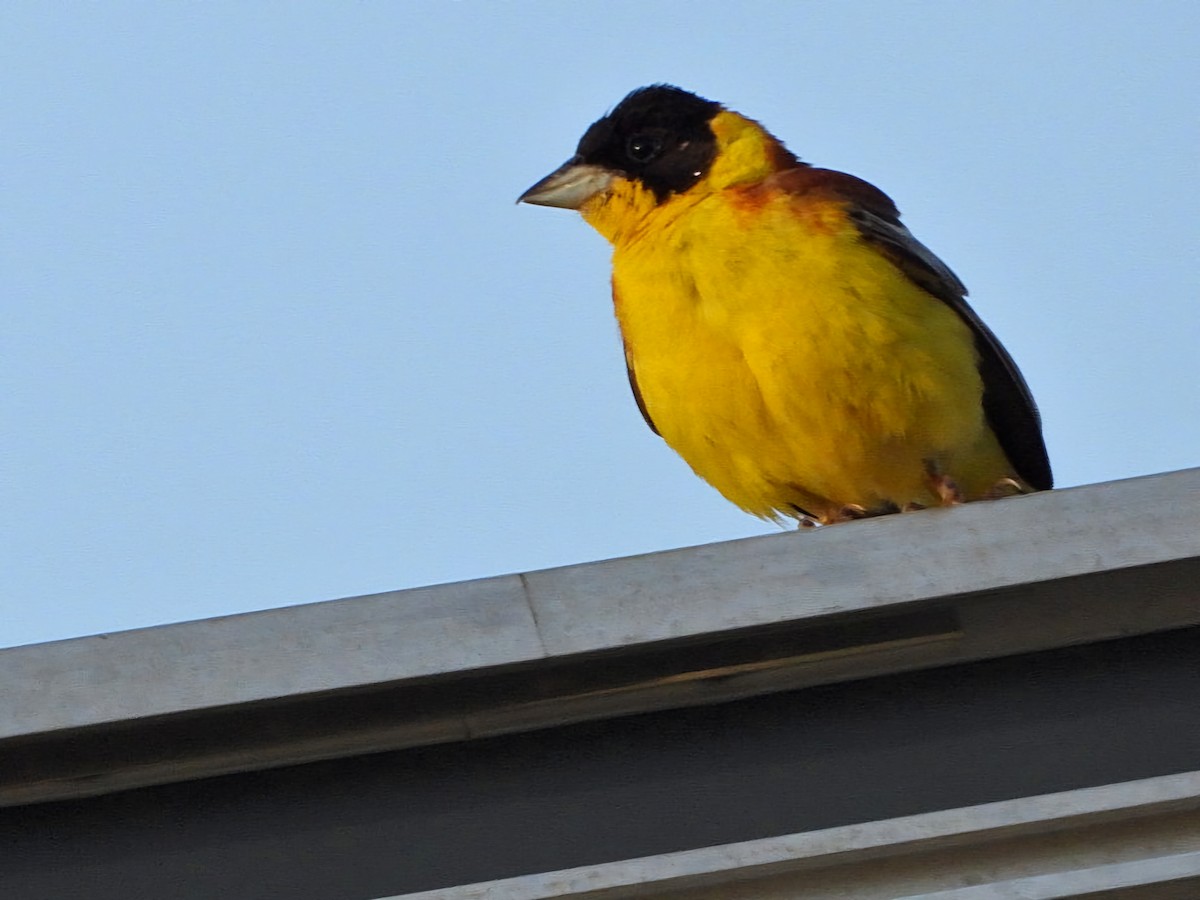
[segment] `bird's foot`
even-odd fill
[[[943,506],[957,505],[964,502],[964,497],[955,480],[947,475],[938,475],[932,481],[932,485]]]
[[[855,520],[866,517],[869,513],[864,507],[854,504],[850,504],[835,511],[825,512],[819,515],[797,512],[798,529],[813,529]]]
[[[951,477],[943,472],[939,463],[935,460],[930,459],[925,461],[925,470],[927,475],[929,487],[939,500],[941,506],[951,506],[963,503],[965,499],[956,481]]]
[[[838,508],[826,511],[818,515],[797,510],[798,527],[802,529],[821,527],[897,513],[905,511],[910,507],[902,508],[888,500],[875,506],[869,507],[859,504],[846,504]]]
[[[895,504],[890,502],[885,502],[876,506],[866,507],[860,504],[846,504],[835,511],[827,514],[821,518],[821,524],[827,525],[887,515],[899,512],[900,508]]]

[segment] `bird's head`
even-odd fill
[[[797,159],[757,123],[702,97],[670,85],[656,85],[637,89],[586,130],[572,158],[524,192],[517,202],[579,210],[586,220],[611,240],[649,213],[681,198],[698,199],[706,193],[739,184],[757,181],[776,171],[798,165]]]

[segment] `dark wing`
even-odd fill
[[[646,423],[649,427],[656,435],[661,435],[650,416],[647,409],[637,381],[636,375],[632,360],[626,347],[625,352],[626,367],[629,383],[636,403],[639,410]]]
[[[628,379],[637,407],[646,423],[654,434],[661,436],[648,411],[637,380],[633,359],[628,346],[622,334],[622,343]],[[620,307],[620,300],[617,294],[615,283],[612,287],[614,306]]]
[[[1054,482],[1042,434],[1039,414],[1028,386],[1008,352],[965,300],[966,288],[944,263],[916,239],[900,221],[898,210],[887,196],[869,184],[851,176],[827,170],[809,169],[795,179],[804,182],[807,190],[832,193],[850,202],[849,215],[863,238],[878,247],[916,284],[952,308],[968,325],[973,333],[983,385],[982,402],[986,418],[1006,455],[1022,479],[1035,489],[1048,491]]]

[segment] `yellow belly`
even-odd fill
[[[1010,473],[1010,466],[982,416],[982,388],[970,329],[950,307],[920,289],[860,238],[833,206],[798,213],[787,196],[762,208],[748,212],[718,201],[695,204],[615,247],[613,277],[617,316],[646,409],[665,441],[726,498],[749,512],[771,518],[804,510],[817,516],[833,514],[850,503],[866,507],[938,503],[928,481],[931,466],[955,479],[970,500]]]

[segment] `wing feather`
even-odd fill
[[[987,420],[1017,474],[1033,488],[1047,491],[1054,483],[1044,442],[1039,414],[1028,385],[1007,350],[966,301],[967,288],[935,254],[917,240],[901,222],[899,212],[889,197],[869,183],[843,173],[817,168],[799,167],[777,175],[776,184],[789,192],[833,196],[847,202],[849,215],[863,239],[875,245],[914,283],[952,308],[972,330],[984,388],[982,402]]]

